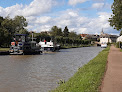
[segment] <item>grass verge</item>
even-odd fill
[[[106,66],[107,60],[108,55],[110,47],[108,47],[102,51],[92,60],[87,64],[82,67],[75,73],[73,77],[72,77],[66,82],[62,82],[62,84],[60,84],[60,86],[50,92],[99,92],[102,79],[103,78]]]
[[[122,52],[122,49],[120,49],[120,52]]]
[[[9,51],[9,48],[0,48],[0,51]]]

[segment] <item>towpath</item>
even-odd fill
[[[116,48],[113,46],[111,46],[110,51],[108,57],[107,71],[106,72],[102,85],[101,92],[122,92],[122,52],[120,52],[120,49]]]

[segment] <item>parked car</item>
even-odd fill
[[[107,43],[102,43],[101,46],[101,48],[106,48],[107,47]]]

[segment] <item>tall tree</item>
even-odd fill
[[[109,18],[110,25],[113,27],[115,27],[113,28],[118,30],[118,31],[122,30],[122,0],[114,0],[114,2],[112,6],[111,6],[113,14],[112,16],[111,14],[111,18]]]
[[[25,28],[27,25],[26,19],[22,16],[17,16],[13,19],[12,19],[8,16],[4,18],[0,17],[0,45],[6,44],[3,46],[9,46],[13,36],[15,35],[13,34],[20,33],[22,34],[23,33],[28,33],[26,29]]]
[[[77,36],[76,32],[71,31],[70,33],[69,31],[69,38],[73,38],[76,39],[77,37]]]
[[[14,26],[13,21],[8,15],[1,24],[3,28],[5,28],[10,34],[14,34],[15,30],[15,24]]]
[[[15,31],[17,31],[14,33],[19,33],[19,31],[25,29],[26,26],[27,28],[28,23],[26,22],[26,18],[25,18],[22,16],[15,16],[14,20],[13,18],[13,23],[15,27]]]
[[[0,16],[0,27],[2,27],[2,25],[1,25],[4,19],[4,18]]]
[[[68,37],[69,33],[69,30],[67,26],[66,26],[63,32],[64,36],[64,37]]]
[[[54,26],[51,28],[51,32],[50,32],[52,36],[62,36],[62,29],[57,27],[58,26]]]

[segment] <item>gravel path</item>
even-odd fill
[[[120,49],[116,48],[113,46],[111,46],[110,51],[108,57],[107,71],[106,72],[102,85],[101,92],[122,92],[122,52],[120,52]]]

